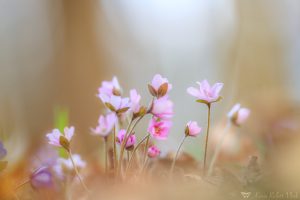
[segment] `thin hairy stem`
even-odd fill
[[[211,108],[211,104],[207,104],[208,108],[208,112],[207,125],[207,131],[206,135],[205,148],[204,155],[203,170],[203,177],[206,173],[206,167],[207,153],[208,141],[209,137],[210,123]]]
[[[187,137],[186,135],[185,135],[182,140],[178,148],[174,158],[172,162],[172,163],[169,174],[171,176],[173,173],[176,161],[179,154],[181,148],[184,142]]]

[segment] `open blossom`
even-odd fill
[[[153,158],[154,158],[160,155],[161,151],[155,146],[153,145],[149,147],[148,150],[148,155],[147,153],[148,157]]]
[[[105,116],[101,115],[99,118],[98,122],[98,126],[94,129],[92,129],[93,134],[95,135],[99,135],[103,137],[109,136],[108,135],[112,130],[114,126],[117,121],[117,117],[115,113],[111,113]]]
[[[190,136],[194,137],[198,135],[201,132],[202,128],[198,126],[197,122],[195,121],[189,121],[186,126],[185,132],[186,136]]]
[[[136,136],[131,134],[131,136],[130,134],[127,140],[127,144],[126,142],[125,148],[128,149],[134,146],[136,142]],[[126,134],[126,130],[125,129],[121,129],[118,134],[117,137],[117,143],[121,145],[122,144]]]
[[[99,97],[102,101],[108,108],[114,112],[117,112],[124,111],[124,112],[128,110],[130,106],[129,98],[123,98],[119,96],[115,96],[115,95],[110,96],[103,94],[99,94]]]
[[[197,82],[197,83],[199,86],[199,88],[189,87],[187,90],[187,92],[191,95],[195,97],[199,100],[201,100],[207,103],[212,103],[216,101],[220,98],[220,96],[219,94],[223,86],[223,83],[216,83],[212,86],[210,86],[207,80],[203,80],[202,82]]]
[[[170,129],[172,125],[172,123],[171,121],[161,120],[156,118],[152,118],[150,121],[148,128],[148,131],[153,138],[160,140],[166,140],[168,136]]]
[[[121,94],[121,88],[119,84],[118,79],[114,76],[112,80],[113,81],[103,81],[101,87],[97,90],[99,90],[99,94],[105,94],[109,96],[113,95],[120,96]]]
[[[32,186],[32,187],[36,189],[41,188],[47,188],[52,186],[53,184],[53,177],[51,172],[49,168],[47,167],[42,167],[32,173],[30,177],[30,183]]]
[[[4,158],[7,154],[7,151],[4,147],[1,141],[0,142],[0,160]]]
[[[57,177],[61,179],[64,178],[65,173],[68,172],[72,172],[74,171],[74,167],[70,158],[69,159],[59,158],[58,157],[56,164],[53,168],[54,172],[56,173]],[[75,165],[78,170],[85,168],[86,164],[86,162],[81,159],[80,155],[76,154],[73,154],[72,158],[73,158]]]
[[[235,104],[228,114],[227,115],[228,117],[234,124],[239,125],[243,124],[248,118],[250,114],[250,110],[246,108],[242,108],[240,104]]]
[[[164,96],[172,89],[172,85],[169,83],[167,78],[163,78],[160,74],[156,74],[153,78],[151,84],[149,84],[149,89],[152,95],[157,97],[159,98]]]
[[[75,129],[72,125],[72,127],[68,128],[70,127],[65,127],[64,130],[64,136],[58,129],[54,129],[51,133],[49,133],[45,136],[48,138],[49,142],[49,144],[59,147],[63,147],[62,146],[60,143],[60,137],[62,136],[68,140],[70,142],[74,134]]]
[[[170,119],[173,115],[173,102],[171,100],[170,101],[166,95],[165,97],[164,97],[157,99],[154,100],[151,110],[151,112],[155,117],[163,119]]]
[[[137,92],[135,89],[131,89],[133,90],[130,90],[130,101],[131,105],[130,109],[131,109],[133,113],[137,113],[139,112],[141,107],[140,104],[141,97]]]

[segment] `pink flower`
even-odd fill
[[[163,119],[170,119],[173,115],[173,102],[171,100],[170,101],[166,95],[165,97],[157,99],[154,100],[151,110],[151,112],[155,117]]]
[[[123,98],[119,96],[115,96],[115,95],[110,96],[103,94],[99,94],[99,97],[102,101],[111,111],[116,112],[125,112],[129,109],[130,105],[129,98]]]
[[[198,126],[197,122],[195,121],[189,121],[186,126],[185,132],[186,136],[190,136],[195,137],[201,132],[202,128]]]
[[[133,90],[130,90],[130,97],[131,109],[133,113],[137,113],[139,112],[141,107],[140,104],[141,97],[137,92],[135,89],[131,89]]]
[[[103,137],[107,137],[110,132],[112,131],[113,127],[117,121],[117,117],[115,113],[111,113],[105,116],[101,115],[98,120],[98,126],[94,129],[92,129],[93,134],[95,135],[99,135]]]
[[[239,126],[240,125],[244,123],[248,118],[250,114],[250,110],[246,108],[242,108],[240,104],[235,104],[228,114],[227,115],[230,120],[235,124]]]
[[[153,158],[154,158],[160,155],[161,151],[155,146],[153,145],[149,147],[148,150],[148,157]]]
[[[199,85],[199,88],[190,87],[186,90],[189,94],[198,98],[198,100],[201,100],[207,103],[212,103],[219,100],[220,96],[219,94],[223,86],[223,83],[216,83],[211,87],[208,82],[207,80],[203,80],[201,83],[199,82],[196,83]]]
[[[155,96],[159,98],[164,96],[172,89],[172,85],[170,83],[169,85],[168,79],[164,78],[159,74],[157,74],[153,77],[151,85],[150,83],[149,86],[150,93],[154,96]]]
[[[125,148],[128,149],[134,146],[136,142],[136,138],[135,135],[131,134],[131,136],[130,134],[127,140],[127,144],[126,142]],[[118,134],[117,139],[117,143],[121,145],[122,144],[126,134],[126,130],[125,129],[121,129]]]
[[[98,90],[100,95],[101,94],[105,94],[109,96],[113,95],[120,96],[121,94],[121,88],[119,84],[118,79],[114,76],[112,80],[113,81],[103,81],[101,86]]]
[[[70,142],[74,134],[75,129],[72,125],[72,127],[68,128],[70,127],[65,127],[64,130],[64,136],[58,129],[54,129],[51,133],[49,133],[45,136],[47,137],[49,141],[48,143],[55,146],[59,147],[63,147],[62,146],[60,143],[60,137],[62,136],[64,137]]]
[[[161,140],[166,140],[168,136],[170,129],[172,125],[172,123],[171,121],[167,121],[154,118],[153,117],[150,121],[148,128],[148,133],[149,131],[150,135],[156,139]]]

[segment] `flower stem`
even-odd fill
[[[148,133],[137,145],[134,149],[129,160],[129,162],[126,168],[125,174],[125,176],[130,168],[132,162],[135,157],[136,152],[141,145],[146,139],[150,137],[150,136]]]
[[[147,157],[147,152],[149,144],[150,137],[147,137],[146,140],[144,152],[144,158],[143,156],[144,160],[143,158],[144,162],[143,163],[145,164]]]
[[[211,104],[209,103],[207,104],[208,108],[208,112],[207,125],[207,131],[206,135],[205,148],[204,155],[203,170],[203,177],[206,173],[206,166],[207,154],[208,140],[209,136],[210,124],[211,106]]]
[[[169,175],[170,177],[173,173],[176,161],[179,154],[181,148],[184,142],[187,137],[186,135],[185,135],[182,140],[178,148],[174,158],[172,162],[172,163],[170,170]]]
[[[73,157],[70,149],[68,152],[68,153],[73,166],[75,172],[81,184],[88,194],[89,192],[89,191],[87,187],[83,181],[80,175],[76,165],[73,159]]]
[[[224,129],[221,135],[221,138],[219,142],[215,148],[215,150],[208,170],[208,175],[210,176],[212,172],[214,165],[219,154],[223,143],[226,135],[227,135],[227,133],[231,126],[231,122],[229,119],[228,121],[225,128]]]
[[[108,170],[108,138],[106,137],[104,137],[104,144],[105,148],[104,146],[105,150],[105,174],[107,174]]]
[[[116,140],[116,127],[114,124],[113,133],[113,142],[112,140],[113,144],[113,154],[114,160],[113,158],[114,162],[114,169],[115,175],[117,174],[118,164],[117,155]]]
[[[25,185],[30,182],[30,179],[28,179],[26,180],[20,184],[15,188],[15,191],[17,191],[17,190]]]

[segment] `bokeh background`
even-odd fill
[[[174,125],[169,142],[161,146],[164,151],[174,150],[183,131],[185,123],[190,120],[197,120],[204,128],[206,123],[206,107],[194,103],[194,99],[186,93],[186,88],[205,78],[212,83],[218,81],[226,83],[222,92],[224,100],[213,107],[213,124],[223,127],[226,113],[234,103],[239,102],[251,109],[252,114],[248,124],[242,129],[261,141],[240,157],[244,158],[260,149],[267,155],[265,149],[271,149],[269,145],[277,141],[293,140],[299,132],[300,70],[300,1],[290,0],[254,0],[250,1],[228,0],[207,1],[203,0],[152,0],[148,1],[134,0],[47,0],[0,0],[0,116],[1,138],[7,138],[6,145],[10,150],[9,158],[14,161],[21,157],[35,144],[45,144],[45,133],[53,128],[55,110],[63,109],[68,111],[70,124],[76,126],[77,134],[74,141],[78,146],[78,151],[84,153],[93,152],[99,145],[90,134],[90,128],[95,126],[99,115],[103,110],[103,105],[95,96],[102,80],[109,80],[116,74],[125,92],[134,87],[141,93],[145,104],[151,99],[146,88],[155,73],[159,73],[168,78],[173,85],[171,96],[175,104]],[[191,152],[201,144],[201,140],[188,141],[185,149]],[[282,136],[281,132],[295,134],[290,137]],[[87,155],[91,157],[96,153],[92,153]],[[144,130],[140,125],[139,130]]]

